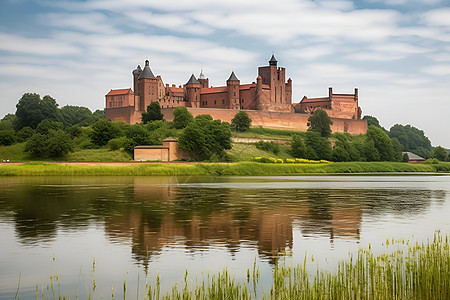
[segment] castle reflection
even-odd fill
[[[235,186],[236,178],[176,177],[128,177],[124,178],[48,178],[38,179],[2,178],[0,182],[0,223],[10,222],[14,224],[17,239],[23,244],[30,245],[50,241],[56,237],[58,230],[65,229],[77,230],[86,228],[91,224],[104,224],[104,230],[109,242],[131,245],[133,258],[146,266],[167,247],[181,247],[193,253],[207,250],[211,247],[225,247],[232,255],[242,247],[249,246],[257,250],[261,258],[274,264],[279,255],[283,255],[293,248],[293,232],[298,229],[304,237],[327,237],[331,243],[336,239],[360,239],[361,224],[366,219],[385,214],[397,214],[403,216],[419,214],[428,208],[433,200],[440,201],[446,197],[446,192],[441,190],[413,189],[377,189],[301,188],[297,187],[279,188],[256,188],[247,185]]]

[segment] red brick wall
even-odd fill
[[[263,111],[244,110],[252,120],[252,126],[256,127],[260,126],[268,128],[281,129],[289,129],[303,131],[307,131],[307,120],[310,115],[306,114]],[[367,122],[364,120],[356,120],[348,119],[332,118],[334,123],[331,127],[333,132],[348,132],[352,134],[364,134],[367,130]],[[219,119],[230,123],[236,113],[236,110],[222,109],[212,109],[202,108],[198,109],[188,108],[194,117],[201,114],[210,114],[215,119]],[[162,109],[165,119],[170,121],[173,120],[172,109]]]

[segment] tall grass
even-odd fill
[[[225,163],[173,163],[169,164],[159,163],[138,163],[122,165],[118,164],[92,165],[83,165],[73,164],[33,162],[24,164],[16,164],[0,163],[0,176],[114,176],[158,176],[209,175],[218,176],[222,175],[231,176],[265,176],[311,174],[370,173],[395,172],[450,172],[450,163],[430,164],[423,164],[417,165],[404,163],[390,162],[352,162],[330,163],[300,164],[265,164],[253,162]]]
[[[156,281],[153,285],[148,277],[142,294],[144,299],[298,299],[447,299],[450,294],[450,247],[449,236],[436,232],[433,238],[425,243],[417,242],[411,245],[408,240],[387,240],[385,252],[377,255],[372,251],[370,245],[368,249],[360,249],[346,260],[339,263],[336,271],[324,270],[318,268],[316,272],[307,271],[307,256],[303,263],[296,266],[276,265],[273,270],[272,277],[272,283],[270,287],[260,285],[260,273],[255,261],[252,269],[247,269],[247,278],[239,281],[226,269],[216,274],[205,274],[200,278],[190,278],[187,269],[183,281],[180,285],[176,283],[164,293],[161,289],[161,277],[157,274]],[[47,296],[42,286],[41,299],[51,298],[56,299],[70,299],[70,294],[61,298],[59,277],[52,275],[50,279],[51,292],[47,286]],[[94,298],[95,288],[95,276],[89,284],[92,288],[87,291],[87,298]],[[53,277],[57,280],[58,292],[56,296],[53,286]],[[123,299],[126,299],[127,282],[125,279],[123,287]],[[36,285],[36,295],[39,300],[39,287]],[[92,270],[95,274],[95,265]],[[114,291],[111,296],[114,300]]]

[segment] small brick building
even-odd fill
[[[179,148],[177,140],[170,137],[163,140],[162,143],[164,145],[150,146],[136,146],[134,149],[134,161],[161,161],[165,162],[179,160],[186,160],[190,159],[189,154],[185,151]]]

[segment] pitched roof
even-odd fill
[[[427,159],[420,157],[421,156],[415,154],[411,152],[403,152],[404,155],[406,153],[408,156],[409,160],[420,161],[424,161]]]
[[[131,89],[132,88],[127,88],[129,89],[122,89],[112,90],[107,94],[106,95],[106,96],[121,95],[125,95],[131,93],[133,93]]]
[[[227,87],[225,86],[221,86],[223,87],[216,87],[206,88],[202,88],[200,92],[202,94],[220,93],[226,93],[227,91]]]
[[[192,74],[190,78],[186,84],[200,84],[200,83],[196,78],[194,74]]]
[[[145,66],[141,74],[138,79],[146,78],[155,79],[157,79],[156,78],[152,72],[149,66],[149,62],[147,59],[145,62]]]
[[[228,80],[226,81],[240,81],[236,76],[233,70]]]

